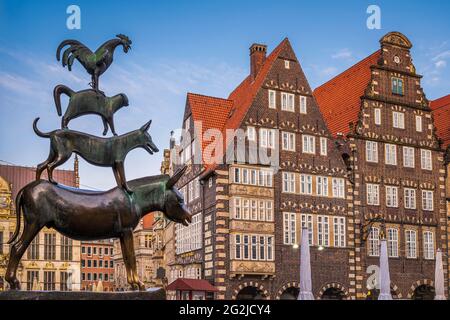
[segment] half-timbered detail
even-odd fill
[[[348,197],[355,216],[353,223],[355,254],[349,261],[351,268],[349,293],[359,298],[370,298],[377,289],[367,291],[373,273],[371,266],[379,264],[379,238],[383,234],[387,240],[392,284],[396,285],[396,296],[413,297],[418,295],[417,287],[433,291],[432,283],[424,279],[434,279],[434,264],[435,252],[439,248],[447,252],[447,211],[445,205],[445,172],[443,147],[437,136],[430,106],[421,86],[421,76],[416,73],[410,51],[412,44],[402,33],[392,32],[380,39],[381,49],[359,62],[343,73],[316,89],[314,93],[329,128],[334,136],[346,139],[350,150],[344,155],[351,169],[351,177],[354,184],[353,198]],[[448,261],[445,257],[443,269],[447,268]],[[368,226],[373,226],[368,230],[364,230]],[[448,270],[444,271],[447,279]]]

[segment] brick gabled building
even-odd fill
[[[352,169],[351,179],[354,184],[352,206],[354,211],[355,251],[351,280],[355,285],[357,299],[376,294],[376,289],[369,293],[366,286],[369,279],[368,267],[378,263],[380,233],[385,232],[388,242],[393,296],[400,298],[426,298],[433,295],[434,264],[435,251],[438,247],[447,252],[448,239],[445,200],[445,173],[443,149],[436,135],[432,112],[421,86],[421,76],[416,73],[410,51],[412,44],[402,33],[390,32],[380,40],[381,49],[315,90],[314,94],[330,129],[335,136],[342,136],[347,139],[351,152],[347,154],[348,162]],[[371,228],[365,243],[360,230],[376,217],[380,218],[386,225],[375,223]],[[444,269],[447,269],[448,258],[444,258]],[[448,282],[448,271],[445,277]]]
[[[178,184],[194,216],[190,227],[176,226],[176,261],[169,272],[176,277],[201,277],[210,281],[219,291],[215,297],[219,299],[263,298],[267,299],[296,298],[298,292],[300,251],[298,247],[302,226],[309,228],[310,235],[314,294],[317,298],[352,298],[348,263],[354,260],[354,220],[352,210],[347,206],[351,185],[347,178],[347,168],[318,108],[307,80],[289,42],[286,38],[266,57],[266,45],[253,44],[250,49],[250,74],[226,99],[188,94],[182,128],[191,134],[183,138],[180,150],[181,160],[189,168]],[[239,160],[223,163],[219,162],[230,157],[231,152]],[[230,139],[225,133],[239,129],[240,133]],[[265,153],[273,162],[268,163],[262,158]],[[244,150],[236,147],[244,141]]]

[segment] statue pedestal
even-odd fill
[[[166,300],[166,292],[162,289],[149,292],[145,291],[113,292],[101,292],[79,291],[22,291],[12,290],[0,292],[0,300]]]

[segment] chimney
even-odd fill
[[[170,134],[171,135],[170,140],[170,149],[173,149],[175,146],[175,137],[172,135],[174,135],[174,131],[171,131]]]
[[[261,68],[266,58],[267,47],[266,45],[258,44],[254,43],[250,48],[250,73],[252,77],[253,81],[255,79]]]

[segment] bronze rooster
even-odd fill
[[[97,91],[99,91],[98,87],[99,85],[99,76],[107,70],[113,61],[114,50],[121,44],[126,54],[131,47],[132,41],[126,36],[122,34],[118,34],[115,39],[107,41],[98,48],[94,53],[88,48],[80,42],[76,40],[65,40],[58,46],[56,54],[57,60],[60,61],[61,59],[60,55],[61,51],[64,47],[69,46],[64,52],[62,58],[62,63],[63,67],[67,66],[70,72],[74,61],[76,58],[86,70],[90,74],[92,78],[91,86]]]

